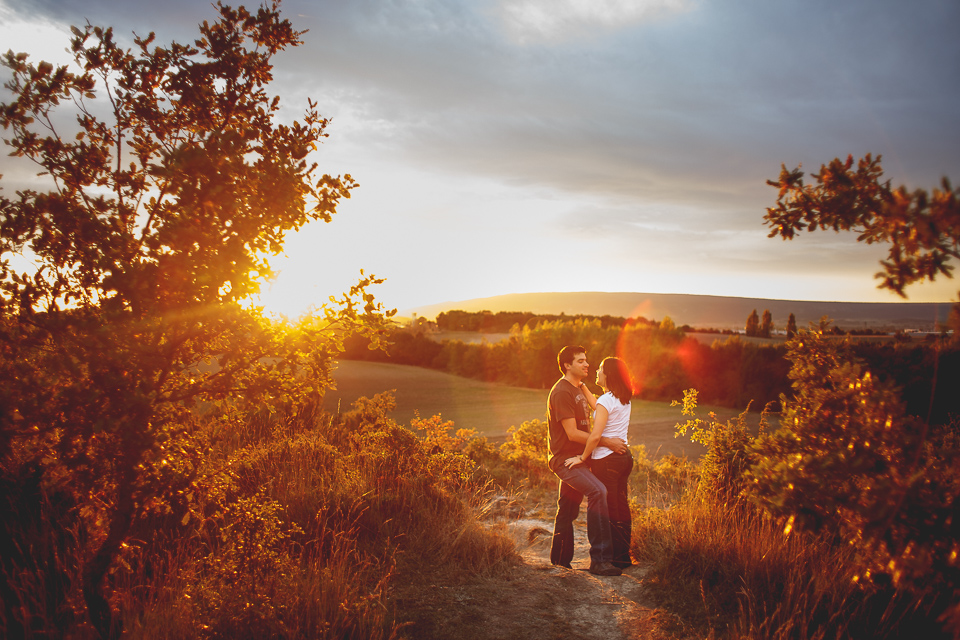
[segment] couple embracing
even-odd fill
[[[590,573],[602,576],[620,575],[623,568],[630,566],[631,517],[627,493],[628,476],[633,466],[633,460],[626,443],[630,416],[632,389],[628,372],[619,358],[605,358],[597,371],[596,383],[606,391],[598,399],[582,381],[589,375],[589,366],[584,348],[577,346],[566,346],[558,353],[558,365],[563,376],[552,388],[548,400],[548,415],[550,452],[549,467],[561,481],[551,551],[551,564],[569,568],[574,552],[573,523],[578,514],[583,498],[587,499],[588,538],[590,543]],[[592,431],[589,415],[595,411]]]

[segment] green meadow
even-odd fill
[[[397,406],[390,416],[402,424],[408,424],[417,412],[424,418],[439,414],[446,420],[453,420],[457,428],[471,428],[488,437],[506,436],[508,428],[525,421],[545,417],[546,391],[513,387],[474,380],[419,367],[382,363],[341,360],[334,374],[337,389],[327,391],[324,402],[324,409],[334,413],[347,411],[355,400],[362,396],[370,397],[383,391],[394,390]]]
[[[457,428],[473,429],[492,440],[504,439],[509,428],[534,419],[545,419],[545,406],[548,390],[529,389],[479,381],[419,367],[382,363],[341,360],[334,375],[338,389],[326,392],[324,409],[333,413],[346,412],[357,398],[393,390],[397,406],[390,416],[397,422],[408,425],[417,412],[424,418],[439,414],[445,420],[452,420]],[[705,451],[703,446],[674,436],[676,423],[683,421],[679,408],[664,402],[634,401],[629,439],[631,445],[644,444],[651,458],[667,454],[697,458]],[[711,410],[723,421],[738,414],[734,409],[705,406],[699,412],[704,419]],[[759,414],[749,414],[748,423],[755,427],[759,421]]]

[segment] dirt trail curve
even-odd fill
[[[677,617],[656,607],[645,594],[644,579],[646,568],[638,566],[627,568],[621,577],[596,577],[587,571],[589,562],[585,523],[581,517],[575,524],[576,544],[572,570],[551,566],[548,555],[553,522],[537,519],[498,520],[490,525],[513,538],[524,562],[506,576],[494,578],[480,577],[466,584],[448,586],[441,583],[424,585],[399,603],[414,620],[403,632],[407,638],[459,640],[634,640],[676,640],[692,638]]]

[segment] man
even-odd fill
[[[562,375],[550,392],[547,405],[550,451],[549,468],[560,480],[558,503],[551,553],[552,564],[569,568],[573,555],[573,523],[578,515],[583,496],[587,497],[588,538],[590,542],[590,573],[605,576],[621,575],[621,570],[612,565],[613,549],[606,488],[585,464],[569,468],[564,464],[567,459],[582,454],[590,429],[589,414],[597,399],[582,382],[590,372],[584,348],[577,346],[566,346],[558,353],[558,366]],[[626,453],[626,443],[619,439],[603,437],[600,443],[618,454]]]

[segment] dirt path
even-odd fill
[[[644,584],[645,567],[635,566],[627,569],[621,577],[597,577],[587,571],[589,563],[585,524],[581,518],[575,523],[576,545],[572,569],[557,568],[549,563],[549,553],[552,522],[539,519],[517,519],[493,521],[490,526],[513,538],[523,562],[505,576],[476,578],[467,584],[445,585],[440,581],[419,588],[400,601],[412,622],[404,631],[406,637],[419,639],[482,640],[507,639],[530,640],[615,640],[624,639],[676,640],[691,638],[678,618],[660,609],[646,596]]]

